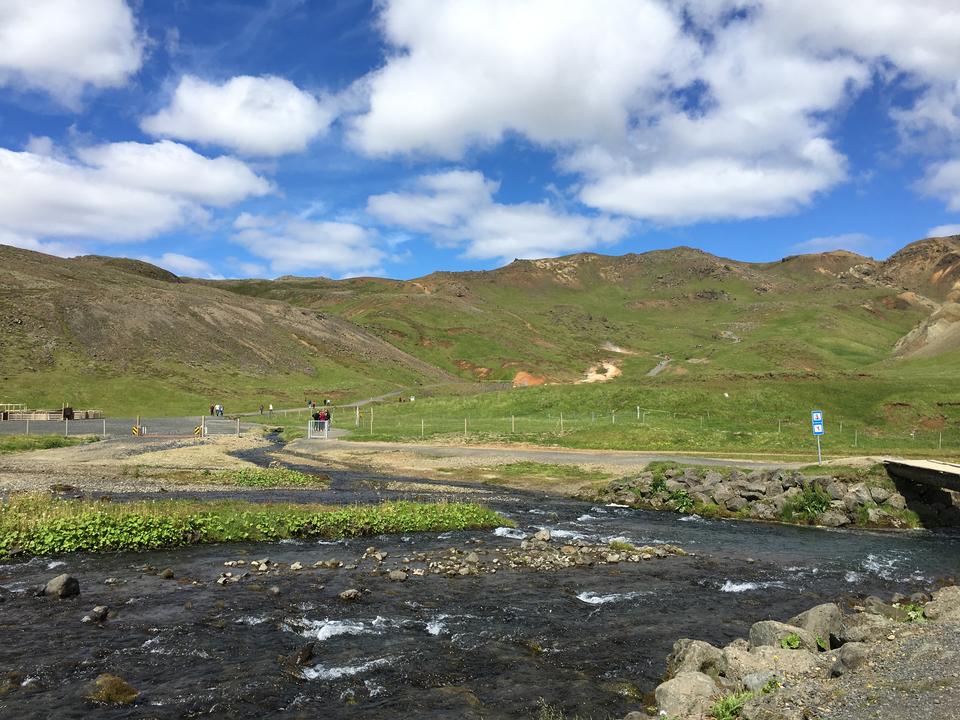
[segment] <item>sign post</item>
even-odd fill
[[[812,431],[817,440],[818,458],[818,464],[822,465],[821,436],[824,435],[824,423],[823,412],[820,410],[813,410],[811,413],[811,417]]]

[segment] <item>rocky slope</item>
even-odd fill
[[[737,708],[736,713],[723,716],[754,720],[803,720],[828,717],[855,720],[910,717],[947,719],[960,717],[955,704],[960,674],[942,660],[956,656],[957,640],[960,635],[960,587],[948,586],[929,595],[895,596],[889,603],[872,596],[846,610],[838,604],[819,605],[784,622],[765,620],[753,624],[748,639],[738,639],[721,649],[699,640],[678,639],[668,660],[667,680],[656,689],[656,702],[661,714],[680,720],[709,717],[717,707]]]

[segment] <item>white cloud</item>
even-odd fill
[[[940,237],[960,235],[960,224],[946,224],[944,225],[940,225],[932,228],[927,231],[927,237]]]
[[[178,253],[166,252],[158,257],[140,256],[140,260],[166,269],[180,276],[201,277],[216,279],[220,278],[210,263],[200,259]]]
[[[314,221],[240,213],[234,224],[238,232],[232,236],[231,240],[247,249],[251,254],[268,262],[272,272],[279,274],[301,273],[308,271],[343,276],[383,275],[381,264],[387,255],[377,246],[378,237],[375,231],[350,223],[331,221]]]
[[[123,0],[4,0],[0,5],[0,84],[44,90],[68,106],[75,106],[85,86],[98,88],[115,87],[125,84],[128,78],[139,69],[142,61],[143,43],[137,32],[131,10]]]
[[[20,236],[41,239],[85,238],[104,242],[141,240],[180,225],[190,219],[202,220],[205,216],[202,204],[224,204],[267,192],[270,186],[238,161],[220,162],[224,158],[208,159],[174,143],[143,145],[125,143],[118,146],[106,145],[80,150],[78,159],[59,155],[55,150],[49,155],[0,149],[0,225],[0,230]]]
[[[334,117],[332,109],[320,103],[313,95],[301,90],[286,79],[269,76],[262,77],[236,76],[221,84],[211,83],[187,74],[181,80],[173,95],[169,106],[141,121],[141,127],[149,134],[228,147],[248,155],[263,156],[276,156],[305,150],[311,140],[326,132]]]
[[[869,235],[862,233],[846,233],[830,236],[815,237],[792,246],[795,252],[814,253],[828,252],[836,250],[863,251],[873,242],[873,238]]]
[[[386,65],[364,81],[369,93],[369,111],[354,122],[353,139],[363,151],[374,155],[419,151],[457,158],[468,144],[497,142],[511,129],[543,143],[622,136],[630,108],[648,102],[660,92],[664,75],[686,66],[696,51],[695,45],[682,37],[679,19],[654,0],[607,0],[600,11],[590,0],[574,0],[560,4],[550,0],[460,0],[438,3],[428,0],[393,0],[382,5],[381,27],[393,51]]]
[[[105,144],[81,149],[77,154],[84,162],[101,170],[100,174],[105,180],[130,187],[137,187],[163,194],[176,195],[203,203],[218,206],[229,205],[250,196],[260,196],[269,193],[272,188],[269,182],[256,174],[244,163],[234,158],[226,157],[208,158],[195,152],[184,145],[170,141],[161,141],[153,144],[130,142]]]
[[[73,257],[87,253],[82,245],[72,242],[42,241],[32,237],[17,234],[0,229],[0,245],[5,245],[61,257]]]
[[[940,163],[936,163],[929,167],[927,173],[918,186],[923,193],[943,200],[950,211],[960,211],[960,158]]]
[[[905,137],[937,132],[960,140],[960,54],[955,49],[960,30],[960,9],[955,0],[721,0],[673,2],[610,0],[599,13],[594,3],[539,0],[383,0],[380,26],[391,51],[384,66],[357,83],[353,92],[367,92],[367,106],[351,124],[351,139],[370,156],[405,153],[460,157],[469,147],[491,145],[512,131],[558,153],[561,169],[581,175],[582,201],[596,208],[671,224],[777,215],[794,211],[847,179],[847,164],[831,137],[839,114],[869,84],[903,82],[920,91],[916,103],[893,113]],[[948,194],[943,176],[931,179],[937,196]],[[431,208],[406,207],[405,212],[430,214]],[[946,164],[931,169],[931,176],[951,170]],[[396,198],[383,199],[385,215]]]
[[[476,171],[455,170],[421,177],[414,192],[395,192],[369,197],[367,205],[368,213],[385,224],[425,233],[442,244],[463,245],[467,257],[508,261],[517,258],[539,258],[589,249],[616,242],[624,237],[630,228],[627,222],[603,217],[591,217],[567,213],[548,202],[509,204],[496,203],[492,196],[499,186]]]

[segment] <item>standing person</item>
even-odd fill
[[[215,413],[215,405],[211,404],[209,408],[210,416],[213,416]]]
[[[274,408],[271,402],[268,407],[268,412],[270,417],[272,417]],[[262,412],[262,405],[261,407],[261,414]]]
[[[264,407],[262,403],[259,406],[259,413],[261,416],[263,415]]]

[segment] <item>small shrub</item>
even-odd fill
[[[755,693],[747,691],[724,696],[711,707],[711,716],[716,720],[735,720],[740,717],[744,706],[747,702],[755,697]]]
[[[100,674],[93,683],[93,687],[87,697],[95,703],[109,705],[129,705],[135,702],[140,693],[134,687],[120,677],[109,674]]]
[[[801,648],[801,639],[799,635],[795,633],[792,633],[780,639],[780,645],[781,649],[794,650]]]
[[[925,622],[925,619],[923,607],[919,605],[911,603],[901,605],[901,608],[907,613],[908,622],[921,623]]]
[[[633,544],[623,540],[613,540],[608,543],[608,547],[612,550],[623,553],[637,553],[637,548]]]
[[[667,487],[665,478],[661,476],[654,478],[651,483],[650,488],[650,493],[652,494],[664,492],[667,492]]]
[[[805,521],[809,522],[816,521],[830,506],[831,498],[822,486],[814,485],[807,487],[798,495],[787,501],[781,513],[782,520],[790,521]]]
[[[671,503],[676,511],[682,513],[688,513],[693,510],[695,504],[693,499],[685,489],[677,489],[670,494],[669,502]]]

